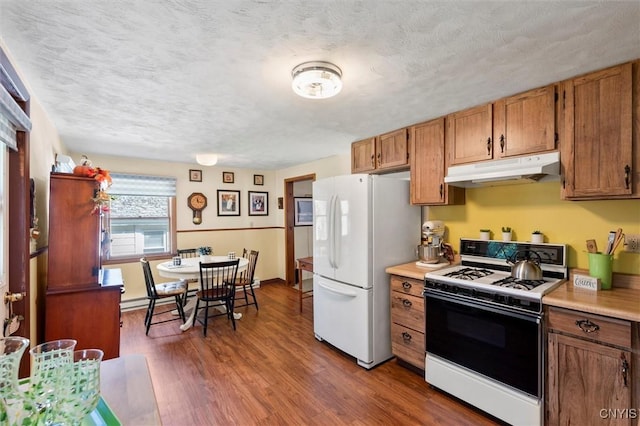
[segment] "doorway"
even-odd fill
[[[312,197],[311,184],[316,178],[315,173],[311,174],[289,178],[284,181],[285,189],[284,187],[285,225],[285,278],[287,286],[293,286],[295,283],[296,251],[296,229],[301,227],[295,226],[295,198],[300,197]],[[308,234],[309,241],[311,241],[312,226],[304,226],[304,233]],[[307,247],[308,251],[312,254],[312,247]]]

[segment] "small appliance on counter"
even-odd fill
[[[448,244],[444,243],[445,226],[443,221],[427,221],[422,224],[421,245],[417,246],[416,250],[416,254],[419,260],[415,265],[426,267],[434,268],[447,265],[454,260],[453,248]]]

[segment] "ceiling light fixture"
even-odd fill
[[[198,164],[205,166],[212,166],[216,164],[218,160],[218,156],[216,154],[206,153],[202,153],[200,154],[196,154],[196,160]]]
[[[328,62],[317,61],[301,63],[292,70],[292,75],[293,79],[292,86],[294,92],[300,96],[310,99],[325,99],[336,95],[342,90],[341,72],[340,68],[335,65]]]

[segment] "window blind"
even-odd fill
[[[108,193],[115,195],[164,196],[170,197],[176,195],[176,177],[155,176],[115,173],[110,173],[112,180],[112,185]]]
[[[32,126],[29,118],[24,112],[5,88],[0,84],[0,141],[4,143],[12,149],[17,151],[16,130],[29,132]]]

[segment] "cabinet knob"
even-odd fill
[[[375,167],[375,157],[372,153],[371,158],[371,166],[374,167]]]
[[[403,332],[402,335],[403,340],[406,342],[410,342],[412,338],[412,336],[407,332]]]
[[[404,281],[402,284],[403,289],[408,290],[410,290],[412,286],[412,284],[410,282]]]
[[[577,319],[576,324],[582,331],[586,333],[590,333],[595,332],[599,330],[599,325],[596,324],[587,319],[585,320],[578,320]]]
[[[409,300],[405,299],[403,299],[402,303],[405,308],[411,308],[412,304],[413,303]]]

